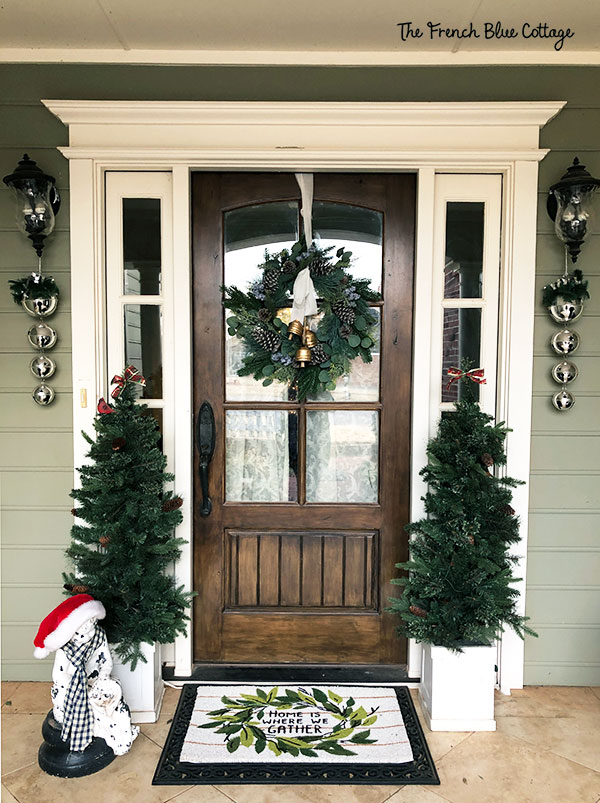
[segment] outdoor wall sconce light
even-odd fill
[[[44,321],[57,310],[59,290],[53,278],[42,276],[42,254],[46,238],[54,229],[56,216],[60,207],[60,197],[55,185],[55,178],[45,173],[26,153],[13,173],[4,177],[3,182],[13,190],[16,206],[16,218],[18,227],[31,241],[38,258],[38,270],[25,277],[9,282],[14,301],[22,306],[26,313],[37,319],[37,323],[31,326],[27,335],[30,345],[39,351],[30,363],[30,369],[33,375],[42,382],[31,393],[36,404],[47,406],[54,400],[55,390],[44,381],[53,375],[56,369],[54,361],[45,353],[57,343],[57,332]]]
[[[563,411],[572,408],[576,400],[566,387],[578,377],[578,368],[565,358],[580,346],[580,336],[566,327],[581,316],[585,299],[589,298],[588,283],[584,280],[582,271],[578,269],[569,274],[568,261],[569,256],[573,264],[577,261],[584,241],[591,228],[593,195],[600,184],[600,179],[593,178],[576,156],[573,163],[559,181],[550,187],[546,210],[554,223],[555,234],[565,247],[564,270],[560,278],[544,287],[542,300],[554,321],[562,325],[562,329],[551,337],[551,348],[562,360],[551,368],[551,377],[563,387],[551,397],[556,410]]]

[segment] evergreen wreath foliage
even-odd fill
[[[355,279],[349,272],[351,252],[340,247],[333,256],[333,246],[323,250],[313,244],[308,248],[302,238],[290,249],[271,255],[266,250],[264,261],[259,267],[263,275],[244,292],[233,286],[222,288],[224,295],[223,304],[232,314],[227,320],[229,334],[242,340],[248,349],[242,366],[237,372],[239,376],[251,375],[266,387],[275,380],[296,386],[298,401],[334,388],[338,377],[349,374],[352,361],[358,357],[367,363],[372,361],[372,348],[375,342],[374,328],[377,319],[368,304],[380,300],[381,296],[370,289],[368,279]],[[308,265],[317,296],[319,312],[322,316],[316,328],[318,343],[312,351],[312,362],[302,369],[295,360],[295,354],[302,344],[302,338],[295,334],[289,340],[288,327],[278,315],[282,308],[289,307],[295,280],[299,272]]]
[[[41,298],[48,299],[59,295],[59,289],[52,276],[42,276],[40,273],[34,272],[29,275],[15,280],[9,280],[10,289],[13,299],[16,304],[20,304],[24,299],[31,298]]]
[[[107,613],[103,624],[119,658],[134,669],[139,660],[146,661],[141,651],[141,643],[171,643],[178,633],[185,632],[190,596],[164,572],[180,555],[184,540],[173,536],[174,527],[182,521],[181,499],[164,490],[164,484],[172,480],[174,476],[165,472],[166,458],[158,447],[160,433],[155,419],[146,413],[148,407],[136,403],[137,390],[132,382],[126,380],[113,406],[102,407],[112,412],[97,415],[94,421],[96,440],[83,433],[90,447],[87,455],[91,462],[79,468],[81,486],[70,493],[78,504],[72,512],[82,523],[74,523],[71,532],[72,542],[66,552],[74,567],[74,572],[63,575],[66,591],[74,593],[85,591],[103,603]]]
[[[572,275],[564,276],[557,280],[544,286],[542,290],[542,302],[544,306],[549,307],[556,303],[557,299],[561,298],[565,301],[578,303],[590,298],[588,287],[588,281],[584,280],[583,273],[580,269],[575,269]]]
[[[474,398],[471,379],[462,377],[463,398],[455,404],[455,410],[442,415],[436,436],[427,446],[428,464],[419,472],[429,485],[424,499],[427,517],[407,526],[414,538],[410,544],[410,561],[396,565],[409,574],[390,581],[405,588],[403,596],[392,599],[389,610],[398,614],[401,620],[399,632],[412,638],[460,652],[463,646],[480,644],[489,645],[500,635],[504,624],[513,628],[522,639],[525,633],[537,635],[525,625],[526,618],[516,612],[518,593],[512,586],[517,580],[511,574],[517,559],[509,554],[509,547],[519,541],[519,521],[510,505],[513,488],[522,483],[516,479],[493,473],[493,466],[500,467],[506,463],[504,443],[508,430],[503,423],[492,425],[493,417],[483,412]],[[470,367],[466,360],[461,367],[466,372]]]

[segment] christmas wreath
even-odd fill
[[[562,298],[565,302],[579,303],[590,297],[588,290],[588,282],[584,279],[582,270],[576,269],[572,275],[566,275],[555,281],[544,286],[542,290],[542,302],[544,306],[549,307],[556,303],[558,299]]]
[[[368,279],[355,279],[349,271],[352,252],[340,247],[333,255],[334,246],[323,249],[314,244],[307,248],[304,240],[300,240],[290,249],[271,255],[266,251],[264,261],[259,267],[262,275],[244,292],[235,286],[223,287],[223,306],[233,314],[227,318],[229,335],[239,337],[247,347],[242,366],[237,372],[239,376],[251,375],[266,387],[276,380],[295,387],[298,400],[335,388],[337,379],[350,372],[352,361],[358,357],[367,363],[372,361],[372,349],[375,343],[374,328],[377,318],[368,304],[381,300],[380,294],[370,289]],[[304,321],[293,320],[286,323],[296,278],[307,267],[318,299],[318,312]]]

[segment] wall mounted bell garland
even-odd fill
[[[14,301],[22,306],[26,313],[39,320],[28,329],[27,337],[30,345],[38,350],[38,355],[30,361],[31,373],[42,382],[31,393],[36,404],[46,406],[54,400],[55,392],[45,381],[55,373],[56,363],[45,353],[55,346],[58,338],[57,333],[45,320],[56,312],[58,306],[59,290],[53,278],[42,276],[42,255],[45,239],[54,229],[56,215],[60,207],[60,199],[53,177],[44,173],[26,153],[13,173],[4,177],[3,182],[13,190],[16,204],[16,216],[18,227],[30,239],[38,257],[38,270],[25,277],[9,282]]]
[[[558,411],[570,410],[575,403],[575,398],[567,388],[578,376],[578,367],[567,358],[580,346],[580,335],[568,327],[582,315],[585,301],[590,297],[582,271],[578,269],[569,274],[568,261],[569,256],[573,264],[577,261],[585,238],[589,232],[592,196],[600,183],[600,179],[594,179],[576,157],[560,181],[550,187],[547,207],[548,213],[555,225],[555,234],[565,247],[565,261],[563,275],[555,281],[544,286],[542,293],[542,302],[555,322],[563,327],[551,337],[550,344],[554,352],[563,359],[551,368],[552,379],[563,387],[552,396],[552,403]]]

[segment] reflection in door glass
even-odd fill
[[[377,411],[365,410],[336,410],[328,411],[306,410],[306,501],[320,503],[377,503],[378,497],[379,416]]]
[[[446,232],[444,298],[482,298],[483,249],[484,245],[484,202],[448,202],[446,206]]]
[[[153,295],[161,293],[161,201],[157,198],[124,198],[122,202],[124,293],[134,295]]]
[[[481,308],[444,308],[443,331],[442,393],[442,402],[454,402],[462,397],[462,382],[454,382],[448,387],[448,369],[452,367],[460,367],[463,359],[469,359],[474,367],[479,367],[481,334]],[[479,384],[471,383],[475,399],[479,400]]]
[[[331,202],[315,201],[313,207],[313,230],[315,239],[320,238],[319,244],[323,249],[333,245],[335,249],[343,247],[353,253],[350,271],[355,278],[369,278],[371,289],[381,293],[382,277],[382,248],[383,214],[374,210],[352,205]]]
[[[124,309],[124,331],[125,365],[133,365],[142,373],[146,380],[146,385],[143,390],[142,397],[149,399],[162,399],[162,326],[161,307],[157,305],[125,304]]]
[[[297,500],[297,476],[298,452],[297,411],[263,410],[226,410],[226,467],[225,471],[226,501],[261,502],[285,502]]]
[[[233,285],[245,291],[250,283],[259,277],[258,265],[264,261],[265,249],[274,254],[286,248],[290,248],[298,238],[298,204],[295,200],[252,205],[224,213],[224,284]]]

